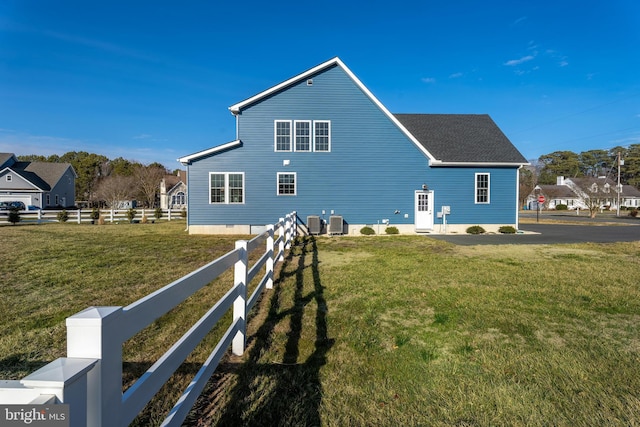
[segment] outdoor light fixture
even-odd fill
[[[426,191],[428,190],[428,186],[425,184],[422,185],[422,190]]]

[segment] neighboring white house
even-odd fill
[[[179,209],[186,208],[187,180],[187,171],[179,170],[176,175],[165,175],[160,184],[160,207],[163,209]]]
[[[545,198],[544,209],[555,209],[558,204],[566,205],[570,209],[589,209],[585,201],[594,196],[599,199],[602,208],[611,209],[617,209],[618,197],[617,184],[612,179],[605,177],[566,178],[559,175],[556,185],[539,185],[539,190],[532,191],[527,198],[527,206],[531,209],[536,209],[538,196],[542,194]],[[631,185],[620,185],[620,207],[640,208],[640,191]]]
[[[37,162],[19,162],[13,153],[0,153],[0,201],[21,201],[27,206],[35,206],[39,208],[71,207],[75,205],[75,182],[77,175],[70,163]]]

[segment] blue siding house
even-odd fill
[[[344,222],[343,233],[358,234],[361,227],[367,225],[382,233],[388,224],[397,227],[401,233],[421,233],[464,232],[469,225],[481,225],[488,231],[494,231],[504,225],[518,226],[518,169],[527,162],[488,115],[392,114],[338,58],[334,58],[228,108],[236,119],[236,140],[177,159],[188,168],[188,226],[190,233],[256,233],[288,212],[296,211],[302,223],[311,215],[327,221],[333,216],[341,216]]]

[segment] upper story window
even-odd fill
[[[490,203],[490,174],[486,173],[475,173],[475,204],[486,204]]]
[[[12,175],[6,175],[6,180],[7,182],[11,182],[12,180]]]
[[[275,151],[291,151],[291,121],[286,121],[276,120],[275,123]]]
[[[210,204],[240,204],[244,203],[244,173],[214,172],[210,172]]]
[[[319,152],[330,152],[330,121],[314,121],[314,151]]]
[[[311,121],[295,121],[295,151],[311,151]]]
[[[289,120],[274,120],[274,148],[276,152],[288,152],[292,151],[301,152],[331,152],[331,122],[326,120],[297,120],[293,121]]]

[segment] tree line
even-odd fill
[[[572,178],[605,176],[617,181],[618,171],[618,154],[623,163],[619,171],[621,184],[640,188],[640,144],[632,144],[627,147],[620,146],[609,149],[598,149],[585,151],[580,153],[564,150],[542,155],[538,159],[530,161],[531,165],[520,170],[520,198],[523,202],[537,184],[555,184],[558,176]]]
[[[119,201],[134,200],[141,202],[145,207],[156,207],[159,194],[160,183],[164,176],[170,174],[177,174],[177,169],[172,172],[168,171],[166,167],[156,162],[147,165],[119,157],[112,160],[103,155],[83,151],[77,152],[73,151],[61,155],[53,155],[49,156],[35,155],[17,156],[20,161],[64,163],[68,163],[72,165],[77,175],[75,184],[76,200],[86,202],[92,206],[116,206]]]

